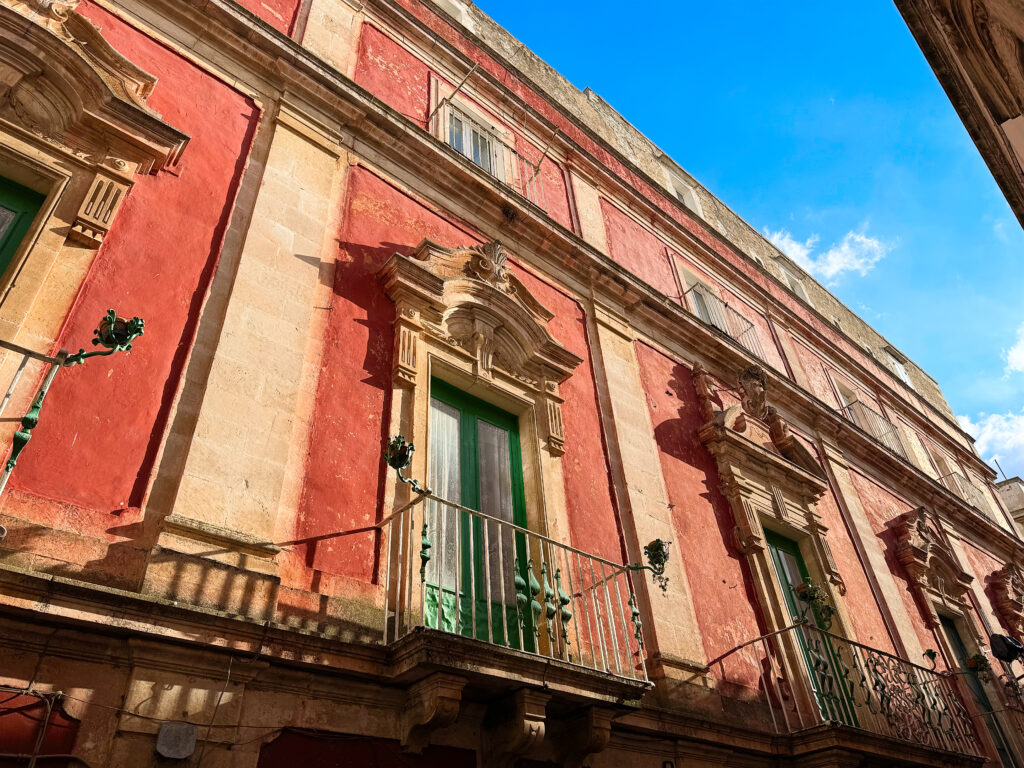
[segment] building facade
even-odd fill
[[[589,91],[579,92],[472,5],[456,0],[0,0],[0,202],[2,435],[11,446],[0,504],[0,765],[385,766],[984,765],[1024,768],[1024,704],[1014,679],[1022,666],[994,658],[989,636],[1024,633],[1024,547],[1021,532],[935,382]]]

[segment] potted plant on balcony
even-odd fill
[[[992,670],[990,662],[987,656],[981,652],[964,658],[964,664],[966,668],[974,672],[981,682],[988,682],[992,680]]]
[[[835,610],[829,601],[829,595],[826,588],[809,581],[798,585],[795,589],[797,597],[811,608],[817,620],[827,632],[830,628]]]

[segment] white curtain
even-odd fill
[[[513,519],[513,505],[508,431],[483,421],[478,421],[478,455],[480,486],[480,511],[487,515],[511,523]],[[501,584],[504,580],[504,603],[514,602],[514,533],[510,528],[486,521],[488,558],[486,577],[491,583],[491,599],[496,602],[502,600]]]
[[[452,502],[461,503],[460,424],[460,411],[435,399],[431,399],[430,418],[429,458],[430,464],[428,486],[434,493]],[[457,557],[457,528],[459,524],[458,511],[434,501],[429,501],[428,522],[430,526],[429,538],[434,544],[433,555],[428,565],[427,578],[432,583],[454,589]]]

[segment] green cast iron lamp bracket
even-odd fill
[[[107,356],[119,351],[131,351],[133,340],[144,333],[144,320],[138,317],[134,317],[130,320],[118,317],[114,309],[109,309],[106,315],[101,321],[98,328],[93,331],[95,335],[91,342],[95,346],[103,346],[105,350],[98,350],[86,353],[84,349],[67,357],[64,362],[65,367],[83,363],[86,359],[96,356]]]
[[[637,563],[627,566],[627,570],[636,572],[647,570],[652,573],[654,582],[663,592],[667,591],[668,578],[664,574],[669,558],[669,548],[672,541],[664,541],[658,537],[642,548],[648,563],[647,565]]]
[[[98,355],[105,356],[118,351],[129,351],[132,347],[132,341],[143,333],[144,322],[139,316],[128,320],[118,317],[114,310],[110,309],[94,331],[95,336],[92,342],[94,346],[104,346],[106,350],[87,353],[83,349],[72,355],[68,355],[61,360],[59,355],[41,384],[29,409],[21,419],[21,428],[13,435],[11,453],[0,478],[0,493],[6,486],[7,480],[16,466],[19,457],[32,437],[32,431],[38,424],[44,399],[59,368],[83,363],[87,358]]]
[[[416,479],[404,477],[403,470],[410,465],[415,448],[413,444],[406,441],[403,435],[397,435],[388,440],[384,452],[384,457],[387,464],[395,470],[401,482],[409,484],[416,493],[423,495],[432,493],[427,489],[423,488]]]

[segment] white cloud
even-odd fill
[[[814,276],[830,281],[845,272],[856,272],[863,276],[867,274],[876,264],[890,252],[892,246],[877,238],[869,237],[863,232],[849,231],[839,243],[834,243],[824,252],[814,253],[820,237],[815,234],[802,242],[796,239],[784,228],[773,232],[766,228],[764,232],[767,238],[789,257]]]
[[[1019,412],[1011,412],[1000,414],[979,414],[976,421],[965,415],[958,415],[957,418],[962,428],[976,438],[976,447],[980,455],[987,461],[998,460],[1008,477],[1016,475],[1024,476],[1024,408]]]
[[[1015,344],[1008,350],[1004,350],[1003,355],[1006,364],[1004,371],[1005,375],[1009,375],[1016,372],[1024,372],[1024,322],[1018,328],[1016,332],[1017,336]]]

